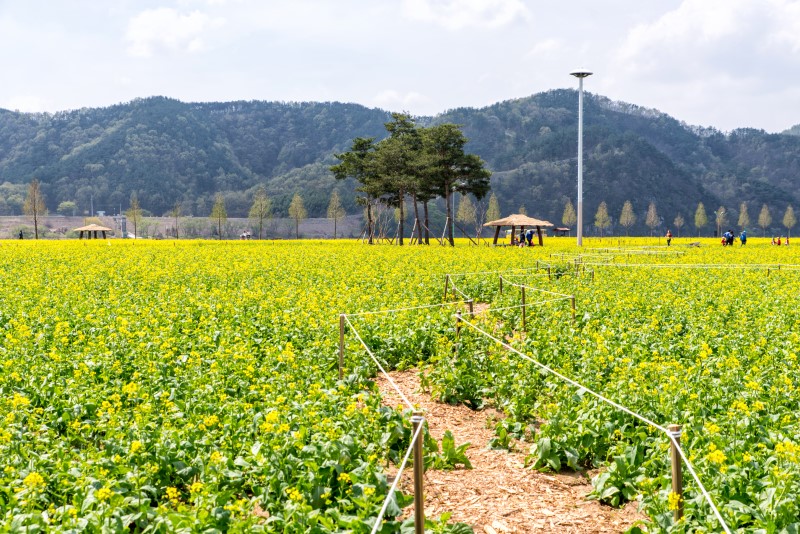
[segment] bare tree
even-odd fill
[[[746,229],[746,227],[750,225],[750,218],[748,213],[747,202],[741,202],[739,212],[738,223],[739,229]]]
[[[604,234],[604,230],[611,226],[611,220],[608,211],[607,205],[605,201],[602,201],[599,206],[595,216],[595,225],[600,231],[601,239]]]
[[[177,200],[174,205],[172,209],[171,208],[170,214],[173,218],[175,223],[175,238],[179,240],[179,224],[181,212],[181,202]]]
[[[272,204],[263,186],[259,186],[256,190],[252,206],[249,212],[249,217],[258,225],[258,239],[261,240],[263,233],[264,221],[272,217]]]
[[[704,206],[702,202],[700,202],[696,210],[694,219],[696,227],[698,231],[698,237],[700,234],[701,229],[705,227],[708,222],[708,218]]]
[[[681,231],[682,228],[685,224],[685,220],[681,214],[678,214],[675,218],[673,222],[674,225],[677,229],[677,233],[679,238]]]
[[[762,208],[759,214],[758,220],[758,224],[762,229],[763,234],[762,237],[765,237],[766,233],[766,228],[771,224],[772,220],[769,208],[766,204],[763,204]]]
[[[47,215],[47,210],[43,193],[42,194],[40,182],[35,177],[30,184],[28,190],[28,194],[24,202],[23,208],[24,214],[33,218],[35,237],[38,241],[38,230],[39,218]]]
[[[134,239],[138,238],[138,227],[140,222],[142,218],[142,210],[139,203],[138,198],[135,192],[131,194],[130,201],[130,206],[126,213],[127,218],[132,222],[134,230]]]
[[[623,206],[619,221],[622,226],[626,228],[626,236],[629,235],[630,228],[634,225],[636,221],[636,217],[633,210],[632,203],[628,200],[626,200]]]
[[[567,200],[562,216],[562,223],[568,228],[575,224],[577,220],[577,215],[574,206],[571,201],[572,200]]]
[[[222,240],[222,228],[227,220],[227,214],[224,196],[218,192],[215,196],[215,201],[209,218],[216,223],[218,232],[219,239]]]
[[[652,238],[654,229],[660,224],[660,220],[657,213],[656,206],[654,202],[650,202],[647,212],[645,224],[650,228]]]
[[[475,207],[468,195],[462,195],[459,204],[456,214],[456,221],[461,223],[466,226],[475,224],[477,220],[477,215]]]
[[[785,214],[783,218],[783,224],[787,229],[787,240],[790,233],[791,228],[796,225],[796,218],[794,214],[793,207],[790,205],[788,205]]]
[[[327,217],[334,220],[334,240],[337,236],[337,227],[338,221],[342,219],[346,214],[346,213],[342,205],[338,190],[334,190],[331,197],[327,210]]]
[[[299,223],[306,218],[307,214],[302,197],[296,192],[292,199],[288,211],[290,219],[291,218],[295,221],[296,239],[299,239]]]

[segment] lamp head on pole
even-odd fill
[[[587,70],[588,69],[577,69],[571,72],[569,74],[578,78],[584,78],[589,76],[593,74],[592,72]]]

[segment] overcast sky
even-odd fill
[[[586,91],[662,111],[691,124],[728,130],[751,126],[776,133],[800,122],[800,0],[395,0],[0,0],[0,107],[19,111],[48,111],[103,106],[159,94],[187,101],[274,100],[287,101],[341,101],[428,116],[461,106],[479,107],[556,88],[578,87],[568,72],[580,66],[596,73],[585,81]]]

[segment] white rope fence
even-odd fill
[[[414,406],[400,389],[375,356],[367,345],[363,340],[347,316],[348,315],[344,315],[345,320],[361,344],[391,385],[395,390],[409,409],[413,410]]]
[[[725,532],[730,534],[730,530],[722,517],[713,501],[692,466],[673,433],[662,426],[616,402],[571,379],[523,353],[475,325],[461,318],[461,322],[469,326],[478,332],[526,360],[570,384],[589,393],[602,401],[607,403],[615,408],[636,418],[666,434],[669,439],[676,448],[717,519]]]
[[[400,465],[394,481],[381,508],[371,532],[371,534],[375,534],[380,528],[389,503],[393,497],[404,469],[418,439],[420,438],[424,425],[420,424],[413,436],[409,447]]]

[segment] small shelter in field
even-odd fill
[[[566,227],[556,227],[551,230],[553,236],[558,236],[562,237],[567,236],[570,231],[570,229]]]
[[[93,223],[76,229],[74,230],[79,233],[79,239],[83,239],[85,232],[87,239],[92,239],[92,233],[95,239],[99,239],[98,233],[102,233],[102,237],[103,239],[107,238],[106,233],[112,231],[112,229],[98,225]]]
[[[542,228],[549,228],[555,226],[550,222],[529,217],[521,214],[514,214],[507,217],[485,223],[483,226],[496,227],[493,243],[496,245],[502,226],[511,226],[511,244],[517,243],[518,230],[524,232],[526,227],[531,228],[535,228],[537,233],[539,246],[543,246],[543,239]]]

